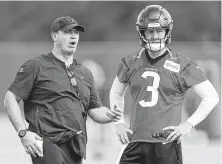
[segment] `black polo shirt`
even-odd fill
[[[86,141],[86,130],[85,125],[86,119],[85,117],[89,109],[100,107],[102,106],[101,102],[95,89],[94,79],[90,70],[83,66],[78,61],[74,60],[72,65],[68,68],[66,68],[65,63],[56,58],[52,53],[49,53],[27,61],[21,68],[13,82],[9,88],[10,91],[24,100],[24,111],[26,120],[32,125],[37,128],[37,132],[43,136],[47,137],[53,141],[58,142],[65,131],[69,130],[77,132],[82,130]]]

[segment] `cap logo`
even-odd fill
[[[155,27],[160,27],[160,23],[150,23],[149,22],[148,27],[152,27],[150,28]]]
[[[22,66],[19,71],[19,72],[23,72],[24,70]]]
[[[64,18],[71,23],[74,23],[76,21],[72,18],[67,16],[67,17]]]

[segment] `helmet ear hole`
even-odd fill
[[[167,36],[169,32],[169,31],[168,27],[165,31],[166,31],[165,36]]]
[[[142,35],[145,39],[145,30],[140,30],[141,37]]]

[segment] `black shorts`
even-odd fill
[[[82,164],[82,157],[81,157],[75,153],[71,147],[71,146],[70,142],[65,143],[60,145],[54,144],[45,139],[43,139],[43,158],[39,157],[32,157],[32,160],[33,164]]]
[[[182,153],[181,144],[178,144],[175,142],[165,144],[159,143],[138,142],[132,142],[134,143],[130,143],[124,148],[123,146],[122,152],[120,152],[118,159],[117,158],[116,164],[182,164]]]

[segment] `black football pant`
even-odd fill
[[[55,144],[52,143],[45,139],[43,139],[43,158],[39,157],[32,157],[32,160],[33,164],[82,164],[82,158],[74,152],[71,146],[70,142],[67,142],[59,145]]]
[[[135,142],[131,143],[129,143],[122,152],[123,153],[120,152],[119,158],[116,163],[117,164],[182,164],[182,155],[181,144],[178,144],[175,142],[165,144],[159,143],[136,142]]]

